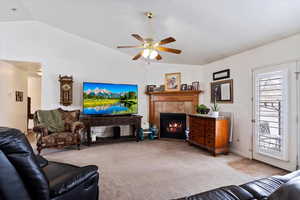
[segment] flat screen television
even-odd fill
[[[122,84],[101,83],[83,82],[83,113],[87,115],[116,115],[137,114],[138,112],[138,85]]]

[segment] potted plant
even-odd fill
[[[219,107],[217,103],[216,104],[216,100],[213,105],[211,107],[212,112],[211,115],[215,117],[218,117],[219,115]]]
[[[206,105],[202,104],[200,105],[198,105],[197,108],[197,113],[204,114],[208,114],[210,110]]]

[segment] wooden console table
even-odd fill
[[[189,115],[190,127],[190,131],[189,138],[188,142],[208,150],[208,151],[212,152],[214,156],[221,153],[227,154],[229,151],[229,142],[228,119],[223,116],[218,117],[214,117],[207,115],[194,114],[196,115]]]
[[[97,143],[97,140],[96,142],[92,142],[91,135],[91,127],[94,126],[113,126],[128,125],[132,126],[133,129],[132,134],[132,138],[134,138],[138,143],[139,139],[138,131],[141,127],[141,122],[142,116],[136,115],[113,116],[101,116],[85,115],[81,115],[80,117],[80,121],[84,123],[87,131],[87,139],[88,145],[92,144],[93,143]]]

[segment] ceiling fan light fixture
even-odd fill
[[[154,59],[158,56],[158,52],[156,50],[152,50],[152,52],[151,52],[149,57],[150,59]]]
[[[150,53],[150,49],[144,49],[143,52],[142,56],[145,58],[148,58],[151,52]]]
[[[147,58],[151,59],[155,59],[158,55],[158,52],[156,50],[150,49],[144,49],[142,55],[143,57],[147,59]]]

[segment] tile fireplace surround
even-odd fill
[[[201,91],[181,91],[171,92],[166,91],[162,92],[151,92],[147,93],[147,94],[149,98],[149,123],[156,125],[160,131],[160,114],[163,113],[176,113],[195,114],[196,112],[196,107],[199,103],[199,96],[201,93]]]

